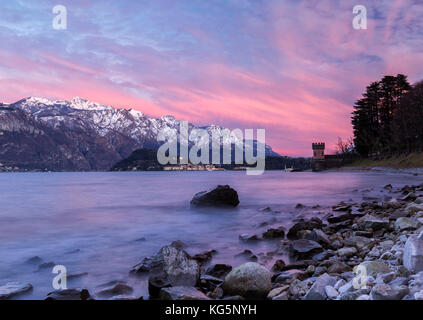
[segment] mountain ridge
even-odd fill
[[[133,109],[116,108],[91,101],[78,97],[68,100],[53,100],[37,97],[28,97],[9,104],[0,104],[0,161],[3,166],[11,166],[26,170],[75,171],[108,170],[117,162],[127,157],[135,150],[142,148],[157,149],[160,144],[157,140],[157,135],[160,130],[178,129],[181,121],[170,115],[163,116],[159,118],[150,117],[140,111]],[[203,126],[197,126],[188,122],[189,131],[195,128],[205,128],[211,136],[214,130],[226,129],[217,125]],[[266,155],[277,155],[270,146],[266,146]],[[244,141],[237,139],[234,144],[240,144]]]

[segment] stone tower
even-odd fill
[[[321,143],[321,142],[319,143],[314,143],[312,144],[313,154],[313,160],[324,160],[325,158],[324,152],[325,148],[325,143]]]

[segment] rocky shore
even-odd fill
[[[387,195],[382,202],[376,199],[358,203],[347,201],[335,205],[321,218],[299,219],[289,228],[275,225],[260,234],[239,234],[240,241],[250,243],[274,239],[276,243],[271,251],[256,255],[249,249],[240,254],[249,262],[236,266],[214,262],[215,250],[206,251],[193,255],[188,254],[186,250],[189,245],[177,240],[163,247],[152,257],[142,257],[140,262],[128,270],[131,276],[148,278],[149,299],[178,300],[232,300],[255,299],[284,300],[423,300],[423,184],[416,186],[406,186],[400,189],[387,185],[380,191]],[[144,299],[133,295],[133,288],[125,283],[111,282],[91,293],[86,289],[70,289],[48,293],[47,299],[122,299]],[[204,200],[206,206],[210,206],[210,200],[217,201],[216,194],[221,194],[223,203],[232,207],[238,203],[238,195],[229,186],[219,186],[217,190],[196,194],[194,203],[198,207]],[[8,299],[32,290],[32,284],[10,282],[0,286],[0,299]],[[261,211],[273,211],[270,207]],[[291,259],[283,259],[288,255]]]

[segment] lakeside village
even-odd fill
[[[316,143],[312,143],[313,157],[312,156],[311,167],[312,171],[321,171],[333,168],[337,168],[347,164],[351,163],[353,159],[352,157],[348,157],[344,154],[340,155],[325,155],[325,142],[317,142]],[[195,165],[191,163],[187,164],[170,165],[163,167],[163,171],[205,171],[203,170],[212,171],[223,171],[226,169],[220,166],[216,166],[212,164],[201,164]],[[293,167],[295,166],[288,167],[286,166],[278,169],[286,172],[290,172],[303,171]],[[232,166],[229,170],[245,170],[248,168],[245,166]],[[184,158],[180,157],[180,164]]]
[[[157,150],[139,149],[132,153],[130,157],[122,160],[113,167],[110,171],[204,171],[215,171],[236,170],[243,171],[247,170],[248,165],[226,164],[208,164],[198,163],[200,164],[185,163],[180,156],[178,163],[174,164],[160,165],[157,160]],[[339,167],[351,163],[353,159],[344,155],[325,155],[325,143],[322,142],[312,143],[313,156],[310,158],[301,158],[302,161],[298,161],[299,158],[292,158],[280,156],[266,156],[265,161],[265,170],[270,170],[290,172],[294,172],[311,170],[316,172]],[[47,172],[51,170],[46,169],[22,168],[17,166],[5,165],[0,162],[0,172]]]
[[[284,157],[266,156],[266,170],[273,170],[289,172],[293,172],[304,171],[310,169],[316,172],[334,168],[337,168],[352,162],[354,158],[349,157],[344,154],[328,155],[325,154],[325,142],[317,142],[312,144],[313,157],[310,160],[310,168],[296,167],[291,163],[289,167],[284,163],[279,163],[275,166],[270,164],[276,160],[281,159]],[[238,165],[229,165],[201,164],[184,163],[183,157],[179,157],[179,160],[177,164],[169,164],[162,167],[162,171],[214,171],[237,170],[247,170],[248,166]],[[147,171],[157,169],[157,165],[153,165],[146,168]],[[131,171],[138,171],[140,167],[134,166]]]

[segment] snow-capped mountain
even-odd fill
[[[133,151],[140,148],[158,149],[157,135],[162,130],[179,129],[180,121],[171,116],[156,118],[149,117],[141,112],[133,109],[119,109],[86,100],[78,97],[70,100],[60,100],[54,101],[43,98],[29,97],[11,104],[0,106],[0,143],[2,147],[0,151],[0,162],[19,167],[31,169],[66,170],[107,170],[116,162],[126,157]],[[206,129],[211,137],[213,132],[225,129],[218,126],[212,125],[201,129]],[[266,155],[276,155],[269,146],[266,146]],[[243,145],[242,139],[238,139],[233,142],[237,145]],[[197,127],[189,122],[189,132]]]

